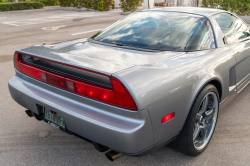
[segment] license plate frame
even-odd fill
[[[65,120],[62,115],[59,114],[54,111],[51,110],[45,107],[44,108],[43,112],[44,114],[43,118],[44,122],[45,122],[54,127],[62,131],[67,132],[66,124]]]

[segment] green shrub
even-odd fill
[[[60,0],[19,0],[19,2],[39,2],[44,4],[44,6],[56,6],[60,4],[59,1]]]
[[[59,0],[60,4],[60,6],[65,7],[72,7],[73,5],[71,0]]]
[[[81,8],[85,7],[85,8],[97,10],[101,11],[105,11],[109,10],[111,5],[113,4],[113,0],[58,0],[60,1],[60,5],[64,7],[74,7]]]
[[[36,1],[42,3],[46,6],[56,6],[60,4],[59,1],[59,0],[34,0]],[[31,0],[33,1],[35,1],[33,0]]]
[[[110,10],[110,6],[113,4],[113,0],[87,0],[86,4],[85,2],[85,7],[88,8],[97,10],[102,11],[106,11]]]
[[[145,1],[143,0],[120,0],[120,4],[121,8],[124,12],[129,11],[135,11],[140,7],[141,7],[143,2]]]
[[[44,8],[42,7],[45,6],[41,3],[37,2],[19,2],[17,3],[0,3],[0,11],[6,11],[21,10],[36,9]]]
[[[234,12],[239,15],[249,15],[250,13],[250,0],[202,0],[202,7],[218,8],[220,9],[229,11]]]
[[[0,0],[0,3],[5,3],[10,2],[10,0]]]

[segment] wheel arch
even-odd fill
[[[199,87],[194,96],[190,106],[189,107],[188,113],[186,117],[185,121],[182,128],[184,127],[184,125],[186,122],[188,115],[190,112],[195,100],[199,94],[202,90],[204,88],[208,85],[210,84],[216,87],[217,90],[219,94],[219,101],[220,103],[222,96],[222,92],[223,94],[222,89],[223,89],[221,81],[220,82],[219,78],[212,78],[206,81]]]
[[[217,90],[219,95],[219,100],[223,99],[222,98],[223,91],[221,90],[223,89],[222,84],[219,78],[212,78],[208,80],[203,83],[198,89],[195,94],[193,98],[192,103],[189,109],[189,112],[191,108],[193,104],[193,103],[197,97],[198,95],[204,87],[205,87],[209,84],[210,84],[216,87]]]
[[[219,94],[219,101],[221,101],[222,95],[222,86],[221,82],[216,79],[209,81],[205,86],[204,84],[203,89],[206,85],[210,84],[214,85],[216,88]]]
[[[205,146],[200,149],[196,149],[196,150],[200,150],[200,152],[194,151],[190,145],[190,137],[193,141],[192,135],[193,137],[193,133],[190,134],[190,128],[192,131],[193,125],[193,120],[197,117],[195,117],[197,113],[197,105],[199,109],[200,100],[201,101],[203,101],[204,97],[203,95],[206,95],[206,93],[200,93],[205,89],[207,90],[206,86],[207,87],[208,85],[212,85],[217,89],[219,97],[218,96],[218,100],[219,102],[222,95],[222,86],[221,82],[218,79],[214,78],[216,79],[211,79],[202,84],[203,85],[196,89],[197,90],[193,99],[193,101],[190,108],[188,112],[188,114],[185,120],[185,122],[178,136],[170,146],[175,149],[178,150],[183,153],[186,154],[194,156],[198,155],[204,151],[212,137],[213,132],[216,125],[216,121],[215,121],[213,126],[214,126],[213,130],[210,132],[211,134],[208,141],[205,145]],[[195,110],[194,112],[190,112],[192,108],[195,106]],[[198,96],[200,96],[198,102],[196,100]],[[202,94],[202,96],[199,95]],[[219,105],[218,108],[219,110]]]

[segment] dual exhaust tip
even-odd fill
[[[119,158],[123,156],[124,155],[120,153],[112,150],[110,151],[105,153],[105,155],[110,161],[114,161]],[[28,116],[30,117],[34,117],[34,113],[31,112],[33,111],[27,110],[25,111]]]

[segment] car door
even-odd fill
[[[215,21],[216,20],[225,36],[224,40],[234,52],[237,63],[234,69],[235,69],[237,92],[241,91],[249,82],[250,78],[250,35],[249,26],[246,24],[240,19],[229,13],[220,13],[215,15],[214,14]]]

